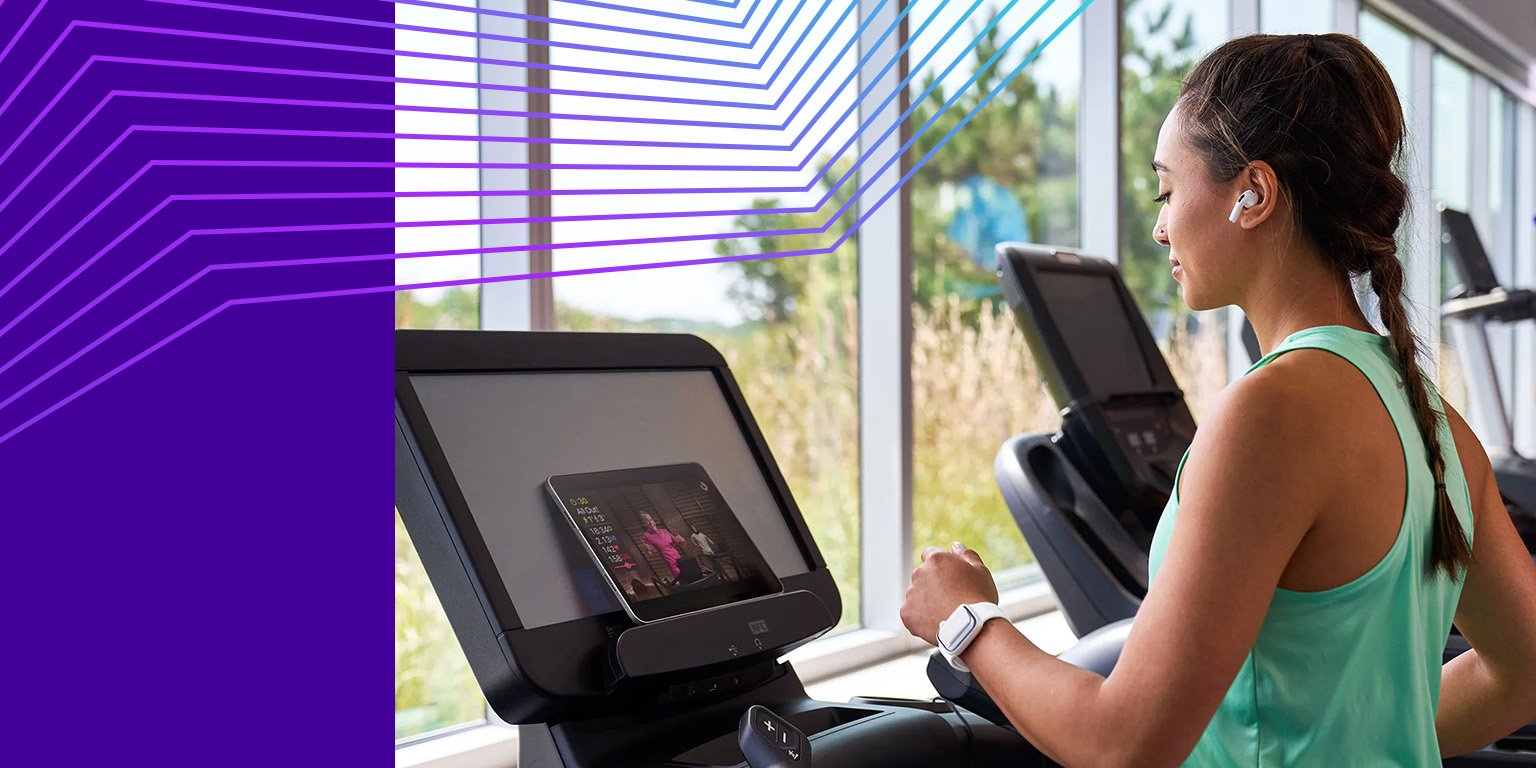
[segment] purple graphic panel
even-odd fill
[[[326,15],[370,22],[354,24],[135,0],[0,2],[0,472],[8,554],[0,576],[9,585],[7,690],[16,731],[6,761],[29,766],[147,758],[162,765],[362,764],[389,760],[390,568],[389,430],[392,296],[388,293],[275,302],[248,299],[392,284],[391,261],[334,258],[392,252],[393,60],[364,50],[393,49],[392,5],[371,0],[327,0]],[[289,12],[313,12],[313,1],[249,0],[243,4]],[[188,282],[212,264],[263,261],[262,268],[216,271]],[[325,43],[312,47],[239,41],[234,36]],[[360,75],[370,79],[300,76],[282,70]],[[180,34],[150,34],[130,27],[172,28]]]

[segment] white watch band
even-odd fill
[[[981,602],[958,606],[948,619],[941,623],[936,637],[939,650],[952,667],[963,672],[971,671],[959,657],[980,633],[980,630],[987,621],[996,618],[1007,618],[1000,607],[993,603]]]

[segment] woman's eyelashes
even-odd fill
[[[1163,193],[1153,199],[1153,202],[1160,204],[1166,204],[1168,201],[1171,193],[1167,192],[1163,192]]]

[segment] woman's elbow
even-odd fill
[[[1199,732],[1191,737],[1172,728],[1155,726],[1140,734],[1126,732],[1119,738],[1112,738],[1106,748],[1104,765],[1110,768],[1175,768],[1183,763],[1192,751],[1199,737]]]

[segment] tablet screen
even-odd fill
[[[699,463],[682,464],[553,476],[547,482],[552,497],[629,613],[637,621],[648,622],[780,592],[780,584],[712,479]]]

